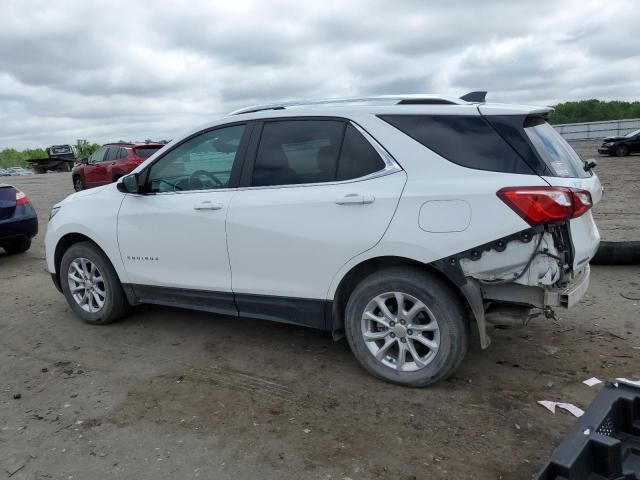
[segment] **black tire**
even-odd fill
[[[353,291],[346,306],[345,317],[345,328],[348,341],[352,351],[363,367],[373,375],[388,382],[414,387],[425,387],[447,378],[459,367],[467,352],[469,341],[469,326],[462,301],[449,286],[433,273],[412,267],[394,267],[377,272],[364,279]],[[401,371],[386,365],[376,358],[369,349],[363,335],[362,318],[368,304],[379,295],[395,291],[412,296],[426,305],[431,312],[439,328],[440,336],[440,346],[432,360],[425,366],[415,371]]]
[[[128,302],[119,279],[110,261],[96,245],[90,242],[80,242],[72,245],[63,255],[60,266],[60,283],[64,294],[72,310],[87,323],[95,325],[104,325],[117,321],[128,313],[131,307]],[[96,266],[101,275],[105,296],[104,305],[97,312],[90,312],[83,309],[73,297],[71,293],[68,277],[71,263],[78,258],[86,259]]]
[[[25,238],[20,238],[18,239],[14,239],[6,242],[2,244],[2,246],[8,254],[18,254],[26,252],[31,246],[31,239]]]
[[[618,242],[608,241],[602,241],[595,256],[592,259],[590,263],[596,265],[633,265],[640,264],[640,241],[622,241]]]
[[[73,178],[73,183],[75,191],[80,191],[85,189],[85,186],[81,176],[76,174]]]
[[[619,145],[615,147],[614,152],[616,156],[620,157],[629,155],[629,147],[625,145]]]

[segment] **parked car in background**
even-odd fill
[[[8,176],[10,175],[9,171],[3,168],[0,168],[0,176]]]
[[[36,236],[38,229],[38,222],[36,213],[27,196],[20,190],[10,185],[0,183],[0,247],[4,248],[8,253],[13,254],[25,252],[31,247],[31,239]]]
[[[243,109],[200,128],[175,141],[116,183],[93,193],[79,191],[53,207],[45,238],[48,272],[74,312],[89,324],[108,324],[126,315],[132,304],[151,303],[296,324],[331,331],[336,339],[346,336],[356,358],[373,376],[409,386],[426,386],[448,377],[463,361],[471,339],[470,329],[477,326],[481,348],[490,346],[484,310],[499,314],[520,309],[524,319],[533,306],[551,315],[551,308],[570,308],[586,293],[589,282],[589,261],[598,248],[599,236],[590,208],[601,199],[602,187],[596,175],[547,121],[552,108],[485,104],[483,93],[456,98],[445,96],[398,96],[276,104]],[[238,342],[251,328],[238,323]]]
[[[625,156],[633,153],[640,153],[640,130],[636,130],[623,136],[608,137],[603,140],[603,144],[598,149],[598,154],[605,155]]]
[[[31,170],[23,167],[10,167],[6,169],[9,173],[9,176],[19,176],[28,175],[32,175],[35,173]]]
[[[83,160],[72,169],[72,178],[74,187],[76,191],[108,184],[129,173],[148,158],[164,146],[164,144],[156,143],[112,143],[104,145],[88,158]]]

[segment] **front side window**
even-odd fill
[[[88,163],[93,163],[102,162],[104,158],[105,154],[107,150],[107,147],[101,147],[100,149],[93,153],[89,159]]]
[[[269,186],[322,183],[360,178],[385,168],[384,162],[369,142],[352,125],[340,120],[283,120],[265,123],[262,133],[256,157],[251,186]]]
[[[232,169],[246,126],[242,125],[235,125],[206,132],[190,139],[174,148],[152,165],[147,182],[149,192],[155,193],[179,191],[218,189],[228,187]]]

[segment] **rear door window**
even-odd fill
[[[481,116],[445,115],[383,115],[379,117],[431,150],[448,160],[459,165],[469,168],[499,172],[525,174],[534,174],[533,170],[523,160]]]
[[[104,161],[111,161],[116,159],[118,152],[118,151],[120,147],[109,147],[105,156]]]
[[[148,158],[155,153],[160,149],[164,147],[162,146],[148,145],[150,146],[143,146],[135,147],[134,150],[135,155],[142,158]]]
[[[584,163],[573,149],[555,129],[543,119],[538,117],[526,118],[524,126],[525,133],[533,145],[538,154],[556,177],[588,178],[592,174],[584,169]]]
[[[264,125],[255,161],[251,186],[269,186],[316,183],[335,181],[340,150],[346,123],[336,120],[287,120],[267,122]]]

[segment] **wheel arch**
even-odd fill
[[[65,252],[74,244],[82,242],[89,242],[95,246],[98,250],[104,254],[107,259],[113,264],[108,254],[92,239],[88,236],[77,232],[68,233],[60,238],[56,245],[54,253],[54,262],[56,279],[59,285],[61,280],[60,275],[60,270],[61,262]],[[114,270],[118,273],[114,265]]]
[[[468,313],[468,321],[475,320],[480,331],[481,339],[486,336],[483,313],[478,312],[478,300],[481,304],[481,298],[473,298],[474,293],[465,285],[460,285],[448,271],[432,263],[428,264],[409,258],[394,256],[381,256],[367,259],[351,268],[342,278],[338,284],[333,297],[331,317],[331,329],[334,339],[338,340],[344,336],[344,318],[346,306],[351,293],[363,279],[377,271],[391,267],[403,266],[420,269],[431,273],[437,276],[457,294]],[[483,348],[486,341],[482,340]]]

